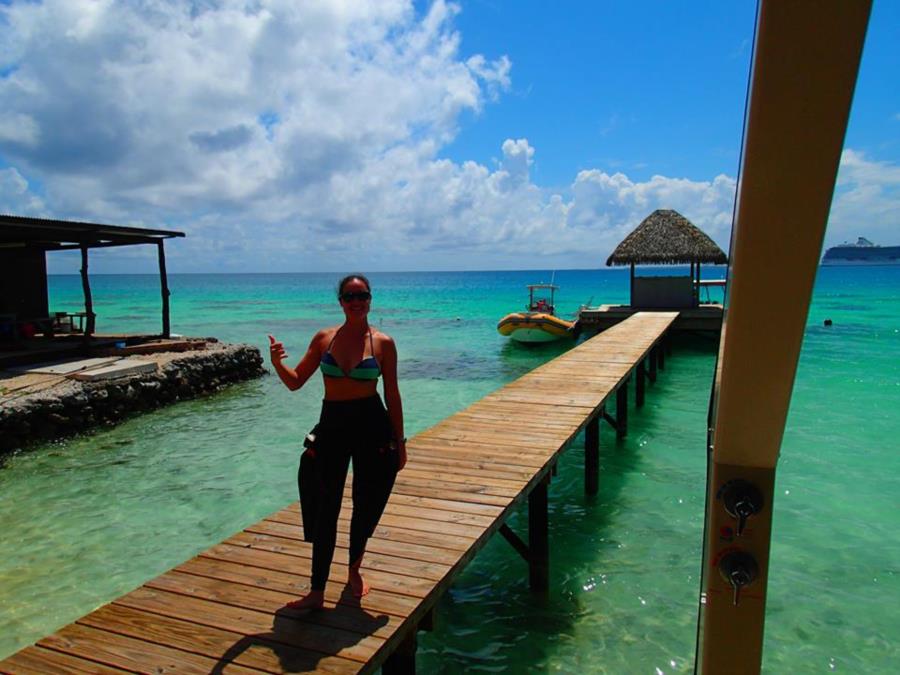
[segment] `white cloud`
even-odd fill
[[[37,124],[33,118],[26,114],[18,113],[0,113],[0,143],[5,142],[21,143],[26,146],[35,146],[39,137],[39,129]]]
[[[529,145],[528,140],[523,138],[516,140],[508,139],[503,142],[502,147],[502,151],[504,156],[503,163],[503,168],[511,175],[519,178],[524,181],[528,181],[528,174],[529,166],[533,163],[534,149]]]
[[[42,200],[31,191],[28,181],[14,168],[0,169],[0,213],[11,213],[36,217],[46,216],[46,211]]]
[[[861,152],[846,148],[842,153],[835,192],[829,219],[826,244],[831,245],[850,240],[855,241],[858,236],[864,236],[879,244],[896,245],[900,239],[898,227],[900,220],[900,166],[890,162],[870,160]]]
[[[644,182],[634,182],[622,173],[610,174],[597,170],[579,172],[573,187],[574,203],[568,218],[573,226],[585,228],[603,226],[605,250],[609,251],[648,215],[657,208],[671,208],[680,212],[714,239],[724,250],[728,250],[736,181],[730,177],[721,174],[710,181],[694,181],[682,178],[671,178],[657,175]]]
[[[440,152],[455,135],[462,112],[476,112],[511,85],[512,63],[504,56],[460,55],[460,37],[452,25],[458,7],[437,1],[421,14],[403,0],[360,2],[269,0],[191,5],[174,1],[139,4],[51,0],[0,7],[0,131],[0,158],[10,167],[0,171],[0,210],[184,230],[189,236],[169,246],[170,268],[177,271],[387,269],[599,266],[617,243],[655,208],[676,208],[727,248],[736,181],[724,175],[706,181],[656,175],[644,182],[598,169],[582,171],[564,189],[546,190],[531,181],[531,171],[540,154],[525,138],[497,140],[503,155],[497,167],[440,159]],[[859,223],[873,204],[896,223],[896,179],[879,184],[896,170],[847,151],[835,214]],[[95,270],[114,271],[123,254],[98,254]],[[39,198],[28,181],[41,186]]]

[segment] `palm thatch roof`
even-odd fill
[[[636,264],[676,264],[701,263],[725,264],[728,258],[715,242],[683,216],[674,210],[656,210],[651,214],[619,244],[607,260],[606,266]]]

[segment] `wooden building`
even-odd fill
[[[673,326],[674,331],[707,331],[717,333],[721,326],[723,311],[721,304],[701,304],[699,290],[705,283],[708,294],[710,284],[721,285],[721,281],[701,282],[700,275],[701,264],[726,264],[727,257],[711,238],[675,210],[656,210],[651,214],[619,244],[607,260],[607,266],[630,265],[630,300],[628,305],[602,305],[598,307],[583,307],[579,312],[578,327],[603,330],[640,311],[676,310],[680,313]],[[690,265],[689,273],[677,275],[636,275],[635,265]]]
[[[81,222],[43,219],[0,214],[0,323],[1,339],[17,340],[32,333],[37,332],[50,337],[66,320],[69,329],[73,318],[78,318],[84,338],[90,338],[96,328],[88,270],[90,249],[146,244],[157,246],[162,300],[162,337],[168,338],[170,334],[169,301],[164,245],[165,239],[185,236],[182,232]],[[81,277],[84,294],[84,312],[73,315],[51,314],[49,305],[46,255],[48,251],[61,251],[81,250]]]
[[[675,210],[656,210],[651,214],[619,244],[607,260],[607,266],[630,265],[631,272],[630,291],[630,305],[635,308],[648,309],[683,309],[697,307],[699,302],[700,263],[727,264],[727,256],[712,239]],[[634,267],[639,264],[658,265],[690,265],[690,275],[650,276],[636,276]]]

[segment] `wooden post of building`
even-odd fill
[[[626,379],[620,386],[616,393],[617,398],[616,409],[616,424],[617,438],[622,439],[627,435],[628,398],[628,380]]]
[[[170,328],[170,314],[169,299],[170,293],[167,282],[167,274],[164,247],[164,243],[161,238],[157,243],[161,287],[162,307],[162,337],[168,339],[171,333]]]
[[[645,386],[646,372],[644,359],[643,359],[637,364],[635,388],[636,394],[636,406],[640,407],[644,405],[645,397]]]
[[[634,308],[634,290],[635,268],[635,263],[632,262],[630,265],[630,306]]]
[[[547,592],[549,588],[549,534],[548,511],[548,481],[546,477],[538,483],[529,495],[529,507],[528,511],[529,525],[529,542],[528,547],[530,555],[529,564],[529,578],[531,591]]]
[[[81,245],[81,278],[85,303],[86,321],[84,331],[84,338],[87,339],[95,332],[95,316],[93,312],[92,296],[90,286],[88,274],[88,249],[86,245]]]
[[[654,348],[657,354],[657,363],[659,371],[665,370],[665,361],[666,351],[665,346],[662,339],[656,344],[658,345]]]
[[[412,628],[401,643],[389,657],[385,661],[382,667],[382,671],[383,675],[414,675],[416,671],[417,632],[418,626]]]
[[[600,419],[601,415],[597,415],[589,421],[585,429],[585,492],[589,495],[594,495],[598,493],[599,475],[599,433]]]
[[[700,273],[700,267],[701,263],[698,261],[696,265],[696,282],[694,285],[695,290],[694,303],[694,307],[699,306],[699,293],[700,287],[699,285],[701,276]]]
[[[694,262],[692,259],[691,264],[691,298],[695,308],[697,305],[697,293],[699,289],[697,287],[697,275],[694,274]]]
[[[655,345],[650,351],[648,357],[649,361],[649,365],[647,375],[648,378],[651,383],[655,383],[657,376],[657,348]]]

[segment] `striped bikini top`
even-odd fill
[[[339,328],[320,360],[320,369],[324,376],[338,378],[347,377],[357,380],[377,380],[381,373],[380,366],[374,355],[374,343],[371,330],[369,333],[372,355],[363,359],[352,369],[347,374],[343,371],[330,351],[337,336]]]

